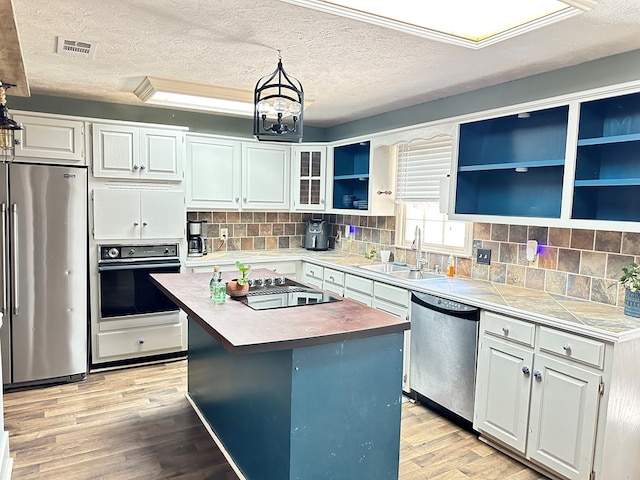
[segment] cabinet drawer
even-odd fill
[[[373,281],[369,279],[364,278],[349,274],[345,275],[345,286],[346,290],[350,290],[358,292],[365,295],[370,296],[373,294]]]
[[[287,262],[256,263],[253,265],[249,259],[248,263],[252,265],[252,268],[263,268],[268,269],[280,275],[287,276],[291,277],[296,275],[297,271],[297,262],[293,261]]]
[[[372,301],[371,306],[374,308],[399,317],[407,319],[408,317],[408,308],[396,304],[390,303],[374,298]]]
[[[406,289],[393,286],[379,282],[374,282],[374,298],[397,305],[408,308],[409,304],[409,294]]]
[[[150,355],[159,353],[161,351],[178,351],[182,350],[182,330],[183,326],[179,324],[160,326],[112,332],[98,333],[97,338],[98,355],[102,359],[110,357],[123,356],[133,357]]]
[[[323,267],[309,263],[305,263],[304,267],[304,271],[305,277],[309,277],[314,278],[318,280],[322,280],[324,271]]]
[[[323,278],[326,285],[330,284],[335,285],[342,287],[344,286],[344,280],[345,274],[339,271],[327,268],[325,268]]]
[[[355,301],[367,306],[372,306],[372,300],[370,295],[365,294],[352,290],[345,288],[344,297]]]
[[[533,348],[535,335],[535,325],[524,321],[487,311],[482,311],[481,318],[481,327],[484,332],[497,336],[504,339],[509,340],[529,346]]]
[[[540,351],[546,352],[602,369],[604,364],[605,343],[599,341],[577,336],[575,335],[541,326],[539,331],[538,344]]]

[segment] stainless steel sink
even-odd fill
[[[399,265],[391,263],[381,263],[383,264],[361,265],[360,268],[377,272],[386,273],[397,273],[402,272],[402,273],[410,271],[410,267],[405,265]]]
[[[418,270],[407,265],[399,265],[391,263],[384,263],[382,264],[363,265],[359,268],[386,274],[395,277],[413,281],[424,280],[442,277],[442,274],[438,274],[423,270]]]
[[[401,278],[408,280],[423,280],[428,279],[439,278],[443,275],[421,270],[414,270],[410,269],[405,271],[401,271],[389,272],[389,275],[394,277]]]

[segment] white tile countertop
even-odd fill
[[[233,264],[236,260],[257,265],[261,262],[288,261],[297,260],[310,261],[326,267],[338,267],[346,272],[407,288],[411,290],[425,292],[500,313],[517,317],[611,342],[619,342],[640,338],[640,319],[624,315],[621,308],[541,291],[461,277],[450,278],[442,276],[431,279],[418,281],[392,277],[387,274],[364,269],[359,266],[381,263],[375,260],[366,259],[363,255],[333,250],[323,251],[310,251],[303,249],[279,249],[277,250],[245,251],[235,251],[214,253],[201,257],[189,257],[186,262],[187,267]]]

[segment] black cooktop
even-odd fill
[[[231,297],[235,300],[245,304],[255,310],[262,310],[280,308],[285,308],[320,304],[341,301],[341,298],[336,298],[322,291],[317,290],[284,277],[281,278],[260,280],[253,280],[248,293],[243,297]]]

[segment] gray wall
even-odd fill
[[[621,83],[640,80],[640,49],[629,52],[501,84],[405,108],[327,128],[325,135],[328,141],[338,140],[457,116],[576,92]]]
[[[447,118],[501,107],[640,79],[640,49],[630,52],[601,59],[445,98],[326,128],[305,126],[304,142],[333,141]],[[10,96],[8,107],[14,109],[111,119],[188,126],[190,131],[252,138],[252,119],[229,117],[151,107],[124,105],[38,95],[33,95],[29,98]]]

